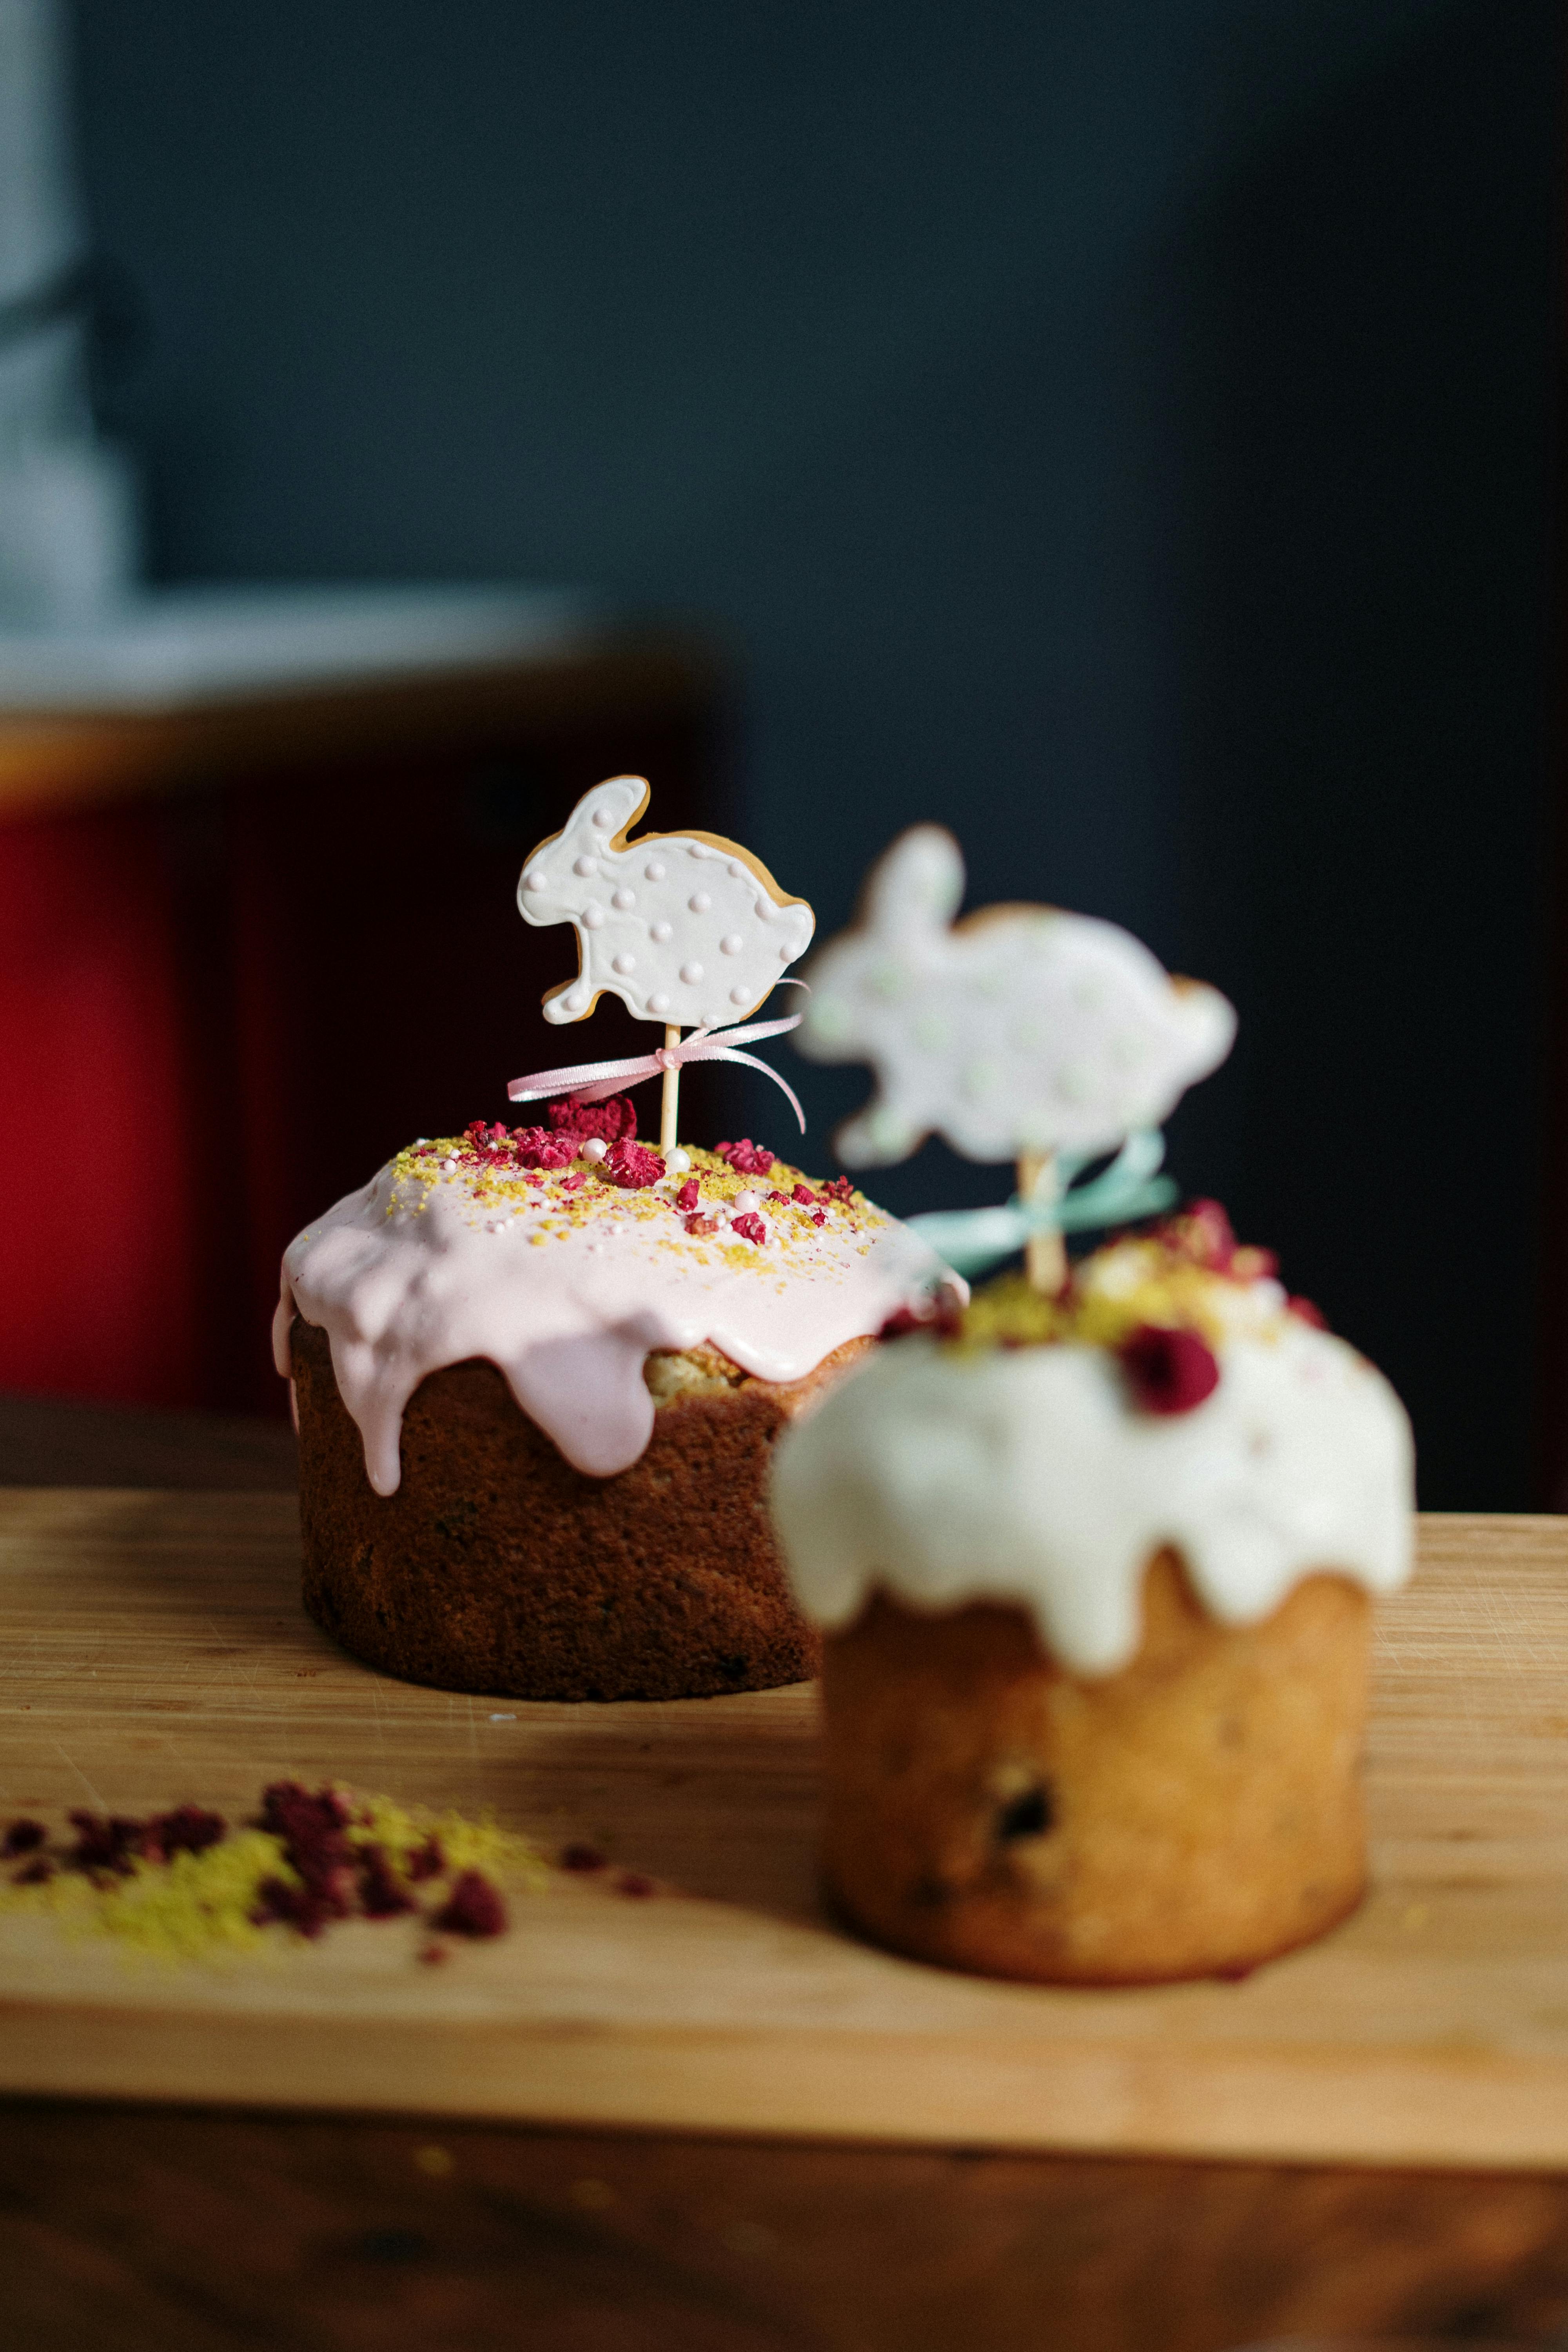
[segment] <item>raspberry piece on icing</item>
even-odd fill
[[[742,1139],[737,1141],[718,1143],[715,1147],[716,1154],[726,1161],[735,1173],[765,1175],[770,1174],[775,1163],[775,1155],[765,1147],[753,1143],[748,1139]]]
[[[524,1168],[553,1170],[568,1166],[576,1156],[577,1139],[570,1134],[559,1134],[540,1127],[515,1130],[512,1139],[512,1149],[517,1160]]]
[[[763,1245],[768,1238],[766,1229],[760,1216],[755,1212],[748,1212],[732,1219],[731,1230],[739,1236],[757,1245]]]
[[[699,1209],[700,1194],[699,1179],[691,1176],[680,1188],[676,1196],[676,1206],[681,1213],[689,1214]]]
[[[847,1202],[852,1198],[854,1188],[849,1179],[846,1175],[825,1182],[822,1187],[819,1198],[826,1201]]]
[[[1205,1198],[1193,1202],[1179,1219],[1173,1221],[1181,1234],[1189,1254],[1202,1265],[1222,1273],[1227,1270],[1237,1245],[1227,1213],[1218,1202]]]
[[[686,1217],[684,1230],[689,1237],[710,1237],[719,1231],[717,1220],[710,1216],[700,1213]]]
[[[795,1185],[790,1197],[794,1202],[809,1208],[816,1205],[816,1196],[807,1184],[802,1182]]]
[[[1287,1311],[1311,1328],[1321,1329],[1328,1329],[1327,1318],[1312,1300],[1302,1296],[1293,1295],[1287,1299]]]
[[[443,1932],[476,1938],[490,1937],[504,1932],[507,1925],[506,1908],[496,1887],[479,1873],[471,1869],[462,1872],[455,1881],[447,1902],[431,1923]]]
[[[599,1165],[601,1176],[609,1182],[626,1189],[644,1189],[657,1182],[665,1174],[665,1162],[657,1153],[631,1140],[623,1139],[613,1144]]]
[[[1117,1350],[1135,1401],[1145,1412],[1167,1417],[1189,1412],[1204,1402],[1215,1390],[1220,1378],[1218,1361],[1204,1339],[1193,1331],[1144,1324],[1134,1329]]]
[[[622,1096],[588,1103],[573,1097],[552,1101],[545,1108],[551,1129],[581,1139],[596,1137],[609,1144],[631,1139],[636,1136],[637,1118],[635,1107],[628,1097]]]

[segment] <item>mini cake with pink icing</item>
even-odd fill
[[[852,1363],[911,1293],[910,1251],[879,1246],[901,1230],[847,1181],[815,1182],[751,1141],[659,1152],[638,1139],[631,1102],[553,1101],[542,1126],[473,1125],[462,1137],[416,1142],[300,1235],[286,1253],[274,1337],[278,1368],[294,1382],[300,1444],[306,1607],[347,1649],[390,1673],[446,1687],[541,1698],[686,1697],[775,1685],[815,1672],[820,1644],[792,1601],[764,1504],[772,1444],[808,1401]]]

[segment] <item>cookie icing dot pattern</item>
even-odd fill
[[[1010,907],[984,910],[953,926],[965,877],[958,845],[941,827],[918,826],[895,843],[871,874],[861,924],[839,936],[816,958],[799,1045],[814,1059],[868,1061],[879,1080],[873,1101],[837,1136],[838,1155],[852,1167],[903,1159],[931,1131],[975,1160],[1013,1160],[1026,1152],[1095,1153],[1113,1149],[1136,1129],[1159,1126],[1186,1087],[1219,1066],[1235,1037],[1235,1011],[1215,989],[1170,979],[1150,951],[1117,925],[1047,908]]]
[[[642,778],[616,776],[585,793],[561,833],[540,844],[525,863],[518,891],[519,911],[535,928],[569,920],[577,933],[580,973],[546,995],[545,1017],[554,1024],[584,1018],[600,992],[614,992],[635,1015],[686,1028],[710,1024],[720,1017],[700,997],[709,958],[725,957],[728,1005],[741,1013],[759,1007],[777,982],[780,969],[805,952],[816,924],[809,906],[783,893],[767,870],[732,843],[656,835],[628,846],[625,835],[649,802],[649,786]],[[703,886],[698,888],[680,854],[703,866]],[[654,840],[663,854],[647,854]]]

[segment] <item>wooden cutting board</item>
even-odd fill
[[[1085,2149],[1507,2167],[1568,2167],[1568,1519],[1437,1517],[1424,1521],[1418,1583],[1384,1612],[1370,1775],[1376,1889],[1358,1916],[1327,1940],[1242,1982],[1109,1993],[1035,1990],[956,1977],[864,1948],[826,1924],[813,1895],[816,1732],[809,1688],[678,1704],[573,1706],[441,1695],[380,1677],[341,1654],[300,1612],[294,1507],[289,1496],[26,1490],[0,1495],[0,1814],[80,1804],[136,1812],[189,1799],[239,1812],[269,1778],[338,1779],[408,1802],[483,1809],[548,1843],[587,1838],[678,1890],[638,1902],[571,1877],[514,1903],[512,1933],[424,1969],[403,1928],[357,1923],[323,1942],[209,1968],[133,1961],[108,1939],[68,1941],[47,1921],[0,1918],[0,2090]]]

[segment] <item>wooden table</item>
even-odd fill
[[[531,2352],[800,2347],[828,2351],[1213,2352],[1288,2337],[1524,2346],[1568,2345],[1568,2179],[1528,2173],[1505,2175],[755,2143],[716,2138],[10,2101],[0,2137],[0,2342],[40,2352],[203,2352],[242,2344],[348,2352],[526,2345]],[[288,1439],[262,1426],[0,1400],[0,1483],[280,1487],[289,1477]]]

